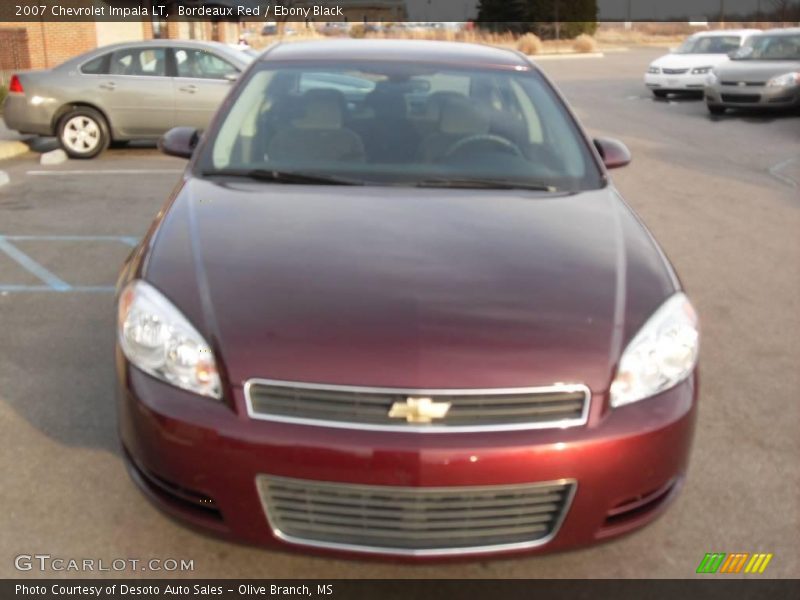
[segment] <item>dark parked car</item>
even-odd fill
[[[12,76],[3,114],[6,126],[21,133],[57,136],[63,149],[73,158],[93,158],[102,152],[112,141],[121,142],[139,139],[156,139],[171,128],[181,125],[202,128],[207,125],[231,87],[231,82],[253,61],[253,56],[220,43],[164,40],[154,40],[105,46],[72,59],[53,69],[21,72]]]
[[[159,144],[167,154],[192,157],[182,181],[124,267],[119,280],[117,355],[121,439],[132,478],[156,504],[172,515],[230,538],[268,545],[422,558],[563,549],[620,535],[652,521],[676,495],[684,481],[696,413],[698,330],[696,315],[661,249],[609,181],[607,170],[631,160],[621,142],[588,139],[556,90],[527,56],[486,46],[429,42],[361,40],[294,43],[272,47],[242,77],[203,137],[187,127],[170,131]]]
[[[705,97],[708,110],[713,114],[722,114],[729,108],[783,109],[800,107],[800,28],[788,28],[768,31],[753,37],[738,51],[731,55],[731,60],[714,68],[706,82]]]

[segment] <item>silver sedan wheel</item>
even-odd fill
[[[90,117],[83,115],[72,117],[64,127],[62,135],[62,141],[69,149],[78,154],[86,154],[95,150],[101,141],[101,132],[100,125]]]

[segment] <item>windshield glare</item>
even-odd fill
[[[682,45],[674,52],[677,54],[727,54],[732,51],[738,49],[741,43],[741,37],[736,35],[726,36],[718,35],[720,36],[696,36],[690,37],[684,41]]]
[[[800,60],[800,34],[795,35],[761,35],[751,38],[748,42],[733,58],[737,60]]]
[[[493,182],[562,191],[599,188],[603,185],[601,174],[580,133],[549,85],[532,71],[476,70],[401,64],[304,65],[267,63],[250,76],[198,162],[201,173],[272,171],[335,177],[377,185],[415,185],[480,182],[483,187]]]

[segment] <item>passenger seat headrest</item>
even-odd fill
[[[344,95],[337,90],[319,89],[312,89],[305,93],[301,100],[303,111],[303,116],[292,120],[293,126],[303,129],[341,129],[343,121],[345,105]]]

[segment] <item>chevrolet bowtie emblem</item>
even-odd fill
[[[408,423],[415,423],[420,424],[431,423],[433,419],[440,419],[445,417],[451,406],[451,402],[435,402],[429,397],[409,397],[403,402],[395,402],[390,409],[388,416],[391,418],[405,419]]]

